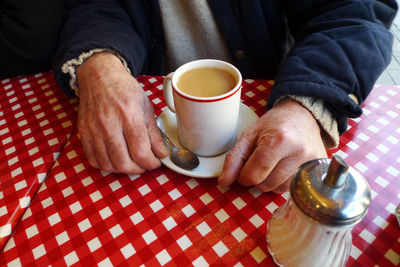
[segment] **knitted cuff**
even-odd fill
[[[78,83],[76,75],[76,71],[78,67],[82,65],[88,58],[98,53],[104,52],[108,52],[113,54],[117,56],[121,61],[125,67],[128,72],[131,73],[126,61],[116,52],[110,49],[104,48],[95,48],[97,49],[93,49],[88,52],[84,52],[80,54],[78,58],[74,58],[64,63],[61,69],[63,73],[68,74],[69,74],[70,78],[70,82],[69,82],[71,89],[73,89],[77,97],[78,96],[79,98],[79,92]]]

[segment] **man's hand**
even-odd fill
[[[327,157],[325,146],[321,138],[319,125],[310,112],[300,104],[288,97],[281,101],[273,108],[267,112],[253,125],[246,130],[226,158],[222,173],[219,179],[220,185],[229,185],[236,180],[241,184],[246,186],[255,185],[262,191],[272,191],[279,193],[289,190],[290,181],[301,164],[311,159]]]
[[[78,125],[83,149],[88,160],[91,165],[106,171],[133,174],[141,173],[146,170],[150,170],[160,166],[160,158],[167,157],[168,151],[163,143],[154,118],[154,112],[152,104],[137,81],[129,74],[118,57],[110,53],[100,53],[91,57],[77,69],[77,76],[79,87],[80,99],[78,117]]]

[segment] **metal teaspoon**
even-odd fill
[[[158,127],[162,137],[165,142],[168,146],[171,152],[170,154],[170,158],[173,163],[179,167],[184,169],[191,170],[195,168],[199,165],[199,159],[196,154],[186,149],[176,147],[160,127]]]

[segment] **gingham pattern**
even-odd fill
[[[132,176],[104,173],[90,167],[83,155],[78,133],[74,131],[69,141],[49,173],[47,178],[16,228],[0,257],[0,264],[23,265],[35,264],[40,265],[115,265],[126,263],[132,266],[165,266],[188,265],[199,266],[218,265],[237,266],[274,265],[267,251],[265,242],[266,222],[276,208],[284,203],[289,194],[279,195],[259,192],[253,188],[245,188],[236,184],[230,187],[220,187],[215,179],[194,179],[176,173],[164,167],[139,175]],[[400,132],[398,120],[400,97],[400,88],[382,86],[374,90],[366,104],[366,113],[356,122],[351,120],[349,129],[344,136],[338,152],[352,165],[359,169],[370,182],[373,193],[373,200],[368,215],[353,231],[353,247],[348,266],[395,266],[399,264],[400,249],[399,245],[400,229],[392,212],[400,199],[400,187],[396,170],[400,170],[400,156],[395,144]],[[264,111],[271,85],[268,81],[245,80],[241,99],[261,116]],[[142,76],[140,80],[159,115],[163,106],[161,77]],[[374,104],[385,99],[380,96],[392,94],[379,108]],[[368,129],[372,125],[381,130]],[[372,141],[371,148],[366,147]],[[383,116],[377,117],[377,112]]]
[[[72,131],[75,124],[74,107],[73,103],[76,99],[69,101],[65,95],[60,92],[51,73],[40,73],[33,76],[11,78],[0,81],[0,207],[0,250],[9,237],[15,225],[30,203],[38,188],[46,177],[47,173],[55,161]]]
[[[364,103],[363,108],[363,114],[359,119],[350,120],[348,128],[342,137],[338,152],[350,165],[354,167],[368,180],[372,190],[372,200],[367,215],[355,228],[353,232],[353,246],[349,263],[355,266],[372,266],[376,264],[380,266],[398,266],[400,262],[400,228],[394,214],[396,206],[400,204],[400,86],[393,86],[377,85]]]

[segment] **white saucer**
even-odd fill
[[[164,165],[178,173],[189,176],[199,178],[211,178],[218,177],[222,169],[224,162],[226,156],[228,152],[212,157],[199,157],[200,163],[198,167],[192,170],[186,170],[179,167],[172,163],[169,157],[160,160]],[[159,127],[163,130],[174,144],[178,147],[180,147],[180,144],[178,140],[178,133],[177,128],[176,115],[167,108],[159,115],[157,119],[157,123]],[[257,121],[258,117],[256,113],[248,107],[242,103],[241,103],[240,107],[239,122],[237,134],[238,139],[241,136],[242,132]]]

